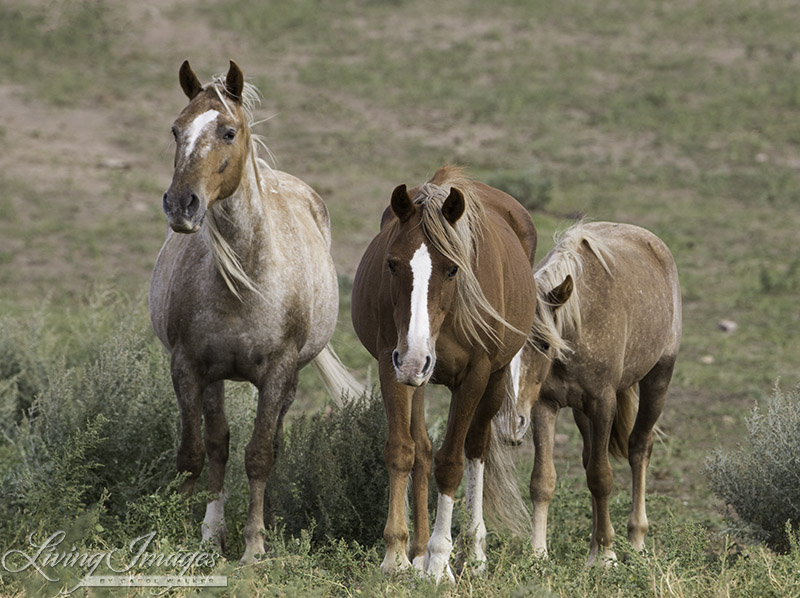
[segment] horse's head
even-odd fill
[[[502,438],[509,444],[520,445],[530,425],[532,409],[539,397],[543,383],[551,372],[556,350],[550,343],[550,339],[538,334],[534,324],[534,330],[526,343],[511,363],[511,373],[513,380],[513,410],[499,412],[497,418],[498,430]],[[543,309],[554,312],[568,301],[574,288],[572,277],[568,275],[563,282],[540,298],[537,304],[536,318],[541,319]]]
[[[180,68],[179,81],[190,101],[171,126],[176,143],[175,168],[171,185],[163,195],[163,208],[171,228],[177,232],[192,233],[198,230],[207,211],[215,201],[221,200],[233,194],[239,186],[250,145],[250,130],[242,103],[244,77],[238,65],[231,60],[229,70],[224,80],[203,87],[186,60]]]
[[[459,266],[437,251],[427,238],[421,222],[424,206],[415,204],[410,197],[404,184],[394,190],[391,201],[391,208],[398,221],[398,226],[388,246],[385,263],[388,272],[393,315],[398,344],[391,355],[398,381],[411,386],[421,386],[429,380],[434,370],[436,359],[435,345],[442,325],[453,304],[456,291],[455,279],[459,274]],[[464,213],[465,201],[461,192],[452,187],[440,210],[446,226],[453,227]]]

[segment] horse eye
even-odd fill
[[[550,347],[549,343],[542,341],[539,346],[542,351],[545,352],[549,351]]]
[[[449,278],[453,278],[457,274],[458,270],[459,269],[457,265],[456,266],[452,266],[447,272],[447,277]]]
[[[223,135],[223,139],[226,141],[230,142],[234,140],[236,135],[236,130],[231,128],[225,131]]]
[[[396,265],[394,261],[392,260],[387,260],[387,264],[389,271],[393,274],[397,273],[396,272]]]

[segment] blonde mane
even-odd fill
[[[475,272],[477,261],[476,251],[486,225],[484,207],[476,195],[473,182],[460,168],[448,167],[442,169],[428,182],[422,185],[413,199],[414,204],[423,207],[421,225],[426,238],[432,245],[434,249],[458,266],[460,272],[456,278],[456,302],[454,316],[454,325],[464,336],[487,350],[482,334],[495,342],[499,342],[498,335],[492,327],[489,319],[495,320],[512,331],[523,334],[505,320],[489,302],[482,291]],[[453,186],[462,193],[465,203],[465,212],[453,227],[443,216],[441,209]]]
[[[228,219],[222,202],[216,202],[207,212],[202,230],[211,249],[215,264],[227,287],[239,301],[244,301],[242,291],[247,290],[263,298],[263,294],[244,270],[240,258],[224,237],[220,229],[221,220]],[[260,103],[261,95],[258,89],[245,81],[241,99],[241,105],[250,134],[249,154],[259,195],[256,201],[261,201],[268,190],[261,173],[266,173],[275,178],[274,172],[267,162],[259,156],[260,149],[274,162],[273,157],[262,136],[254,133],[254,110]],[[224,89],[226,76],[215,76],[210,85],[230,116],[236,118],[230,106]]]
[[[579,291],[577,281],[582,271],[584,259],[580,252],[584,246],[597,259],[608,274],[613,276],[608,263],[613,263],[613,256],[607,243],[598,235],[585,228],[584,222],[580,221],[559,235],[555,236],[556,245],[536,268],[534,275],[537,291],[537,311],[529,341],[537,351],[543,352],[539,345],[544,342],[552,349],[554,359],[563,359],[572,349],[563,336],[572,333],[576,336],[581,335],[582,326]],[[574,285],[570,298],[559,309],[547,300],[548,294],[556,287],[563,282],[568,275],[572,277]]]

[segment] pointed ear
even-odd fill
[[[392,211],[402,224],[410,218],[414,211],[414,205],[409,195],[405,184],[400,184],[393,191],[390,204]]]
[[[241,69],[235,61],[231,60],[230,63],[229,70],[226,76],[225,83],[226,92],[229,97],[237,102],[241,102],[244,85],[244,77]]]
[[[202,88],[202,85],[189,64],[188,60],[185,60],[180,67],[179,76],[180,85],[187,97],[191,100],[199,93]]]
[[[547,303],[555,310],[564,305],[571,296],[574,289],[574,284],[570,275],[568,275],[563,282],[548,293],[546,299]]]
[[[442,205],[442,213],[447,221],[453,226],[463,214],[465,210],[465,201],[462,193],[457,189],[452,186],[448,197]]]

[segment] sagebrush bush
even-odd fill
[[[15,424],[19,424],[36,396],[46,387],[54,365],[53,355],[55,342],[44,324],[45,316],[40,312],[30,319],[24,320],[7,317],[0,318],[0,430],[8,430]]]
[[[726,452],[719,450],[707,458],[705,471],[713,492],[733,509],[732,520],[740,532],[747,536],[763,541],[772,549],[781,552],[789,551],[791,544],[791,531],[800,530],[800,385],[787,394],[776,386],[765,413],[756,405],[747,421],[747,440],[734,451]]]
[[[117,300],[94,303],[79,317],[56,323],[40,312],[15,329],[40,331],[27,343],[3,345],[10,362],[27,366],[5,369],[0,386],[7,391],[0,396],[0,412],[17,416],[19,423],[8,425],[0,446],[0,493],[5,498],[0,505],[0,534],[5,539],[27,531],[63,529],[89,508],[102,503],[101,516],[110,524],[124,520],[129,504],[168,485],[175,476],[176,408],[166,358],[153,337],[143,304]],[[5,330],[16,328],[6,323]]]
[[[104,542],[120,544],[150,530],[173,542],[199,542],[199,525],[206,495],[204,474],[191,501],[179,495],[175,463],[179,417],[169,373],[168,357],[152,333],[144,301],[133,302],[102,292],[76,314],[58,316],[44,309],[21,318],[0,320],[0,330],[6,333],[0,341],[0,413],[5,416],[0,445],[0,545],[9,545],[29,534],[69,528],[90,511],[102,530]],[[287,418],[284,444],[267,487],[275,515],[287,533],[296,536],[312,528],[315,541],[336,537],[369,545],[380,539],[386,514],[388,479],[383,461],[386,427],[381,399],[371,396],[352,400],[324,412]],[[227,414],[231,430],[231,451],[225,485],[229,495],[227,514],[231,550],[237,550],[247,510],[248,484],[244,468],[244,449],[251,436],[257,400],[251,385],[226,383]]]
[[[313,539],[318,542],[324,539],[341,538],[368,546],[381,538],[388,505],[388,477],[383,458],[387,432],[383,406],[379,397],[372,395],[349,400],[341,407],[332,406],[329,410],[296,417],[290,422],[268,488],[271,503],[277,520],[293,536],[313,526]]]

